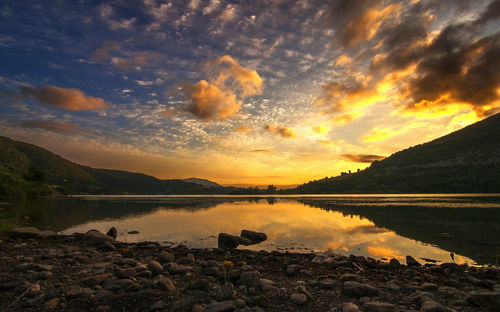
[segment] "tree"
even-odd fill
[[[32,164],[29,168],[27,173],[24,176],[25,180],[29,181],[38,182],[44,182],[46,178],[46,174],[44,170]]]

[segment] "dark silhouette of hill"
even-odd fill
[[[383,160],[373,162],[370,167],[359,172],[309,182],[292,189],[285,191],[289,193],[303,193],[307,194],[322,193],[500,193],[500,114],[496,114],[476,123],[430,142],[412,147],[398,152]]]
[[[14,181],[23,187],[22,182],[31,168],[41,169],[44,174],[44,183],[57,187],[62,193],[71,194],[227,194],[235,189],[231,187],[209,186],[177,179],[163,180],[147,175],[119,170],[97,169],[77,164],[63,158],[49,151],[31,144],[24,143],[0,136],[0,197],[9,197],[9,188]]]

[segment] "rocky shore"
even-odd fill
[[[463,266],[452,263],[423,264],[408,256],[405,265],[394,259],[384,261],[358,256],[343,256],[327,252],[307,254],[241,250],[237,249],[189,249],[183,246],[165,247],[153,242],[135,243],[122,243],[109,236],[94,230],[87,233],[64,236],[48,231],[39,231],[33,228],[23,228],[0,234],[0,311],[168,311],[172,312],[273,311],[341,311],[348,312],[363,311],[372,312],[417,311],[433,312],[446,311],[500,311],[500,271],[496,268]]]

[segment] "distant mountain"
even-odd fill
[[[45,183],[51,185],[63,193],[72,194],[227,194],[236,188],[227,188],[207,180],[192,178],[187,181],[178,179],[162,180],[148,175],[118,170],[97,169],[77,164],[63,158],[49,151],[31,144],[24,143],[0,136],[0,197],[13,197],[25,197],[18,194],[25,186],[25,181],[30,171],[39,170],[43,173]],[[18,189],[12,190],[13,184],[18,185]]]
[[[182,179],[182,181],[198,184],[208,188],[213,187],[223,187],[223,186],[215,182],[209,180],[197,178],[188,178],[186,179]]]
[[[436,193],[500,193],[500,114],[496,114],[476,123],[430,142],[412,147],[398,152],[383,160],[373,162],[370,167],[360,172],[308,182],[293,189],[289,189],[286,193]]]

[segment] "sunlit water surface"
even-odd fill
[[[243,247],[256,250],[274,250],[302,252],[322,251],[330,249],[338,253],[370,256],[376,258],[396,258],[402,261],[407,254],[419,258],[428,258],[440,261],[451,261],[450,252],[455,253],[455,260],[459,263],[479,264],[494,263],[498,260],[500,241],[500,196],[459,195],[363,196],[351,196],[265,197],[236,197],[108,196],[84,196],[72,198],[50,199],[17,203],[13,209],[8,209],[7,217],[31,225],[67,234],[95,229],[105,232],[112,227],[117,227],[119,240],[127,242],[150,241],[181,243],[194,248],[217,247],[217,234],[223,232],[238,235],[243,228],[266,233],[269,239],[258,245]],[[138,231],[138,234],[127,234],[131,231]]]

